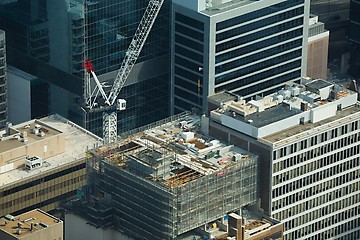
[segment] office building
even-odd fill
[[[244,209],[246,214],[243,214],[243,217],[235,213],[230,213],[229,215],[227,227],[228,231],[228,237],[240,240],[261,240],[265,239],[282,240],[283,238],[283,225],[277,221],[268,217],[263,214],[256,215],[254,212]]]
[[[360,4],[358,1],[352,0],[351,0],[350,7],[350,33],[349,40],[357,44],[360,44],[360,15],[359,17],[360,9]]]
[[[210,116],[210,134],[259,155],[260,183],[260,195],[262,207],[266,213],[284,223],[284,239],[360,239],[359,221],[360,217],[360,169],[359,154],[360,148],[359,139],[360,109],[357,100],[357,94],[341,86],[323,80],[307,81],[303,85],[292,84],[273,94],[257,100],[246,101],[240,98],[223,104],[221,108],[211,111]]]
[[[325,1],[323,0],[310,0],[311,4],[310,5],[311,14],[312,13],[318,16],[321,22],[325,23],[326,28],[331,30],[329,32],[335,32],[339,30],[342,31],[342,30],[337,28],[342,28],[346,27],[349,16],[350,6],[350,0]]]
[[[339,0],[333,1],[315,0],[311,0],[310,11],[319,17],[319,21],[323,22],[325,24],[325,28],[330,31],[329,52],[329,62],[337,64],[337,60],[341,59],[342,63],[341,69],[341,73],[346,73],[347,63],[346,55],[349,50],[349,45],[347,40],[348,34],[349,24],[350,0]]]
[[[229,212],[237,211],[244,206],[257,204],[257,156],[234,146],[225,144],[215,139],[200,133],[200,118],[186,113],[163,120],[136,133],[132,133],[116,144],[101,147],[89,152],[88,163],[88,187],[90,193],[81,199],[86,204],[74,204],[68,208],[66,212],[74,212],[86,219],[90,224],[100,228],[112,227],[135,239],[174,239],[189,231],[222,218]]]
[[[90,148],[96,147],[102,141],[98,137],[57,115],[53,115],[39,120],[33,120],[16,125],[7,124],[6,128],[1,132],[0,153],[0,217],[10,213],[16,215],[39,207],[45,211],[51,211],[58,207],[60,203],[66,201],[75,197],[77,188],[85,184],[85,151]]]
[[[349,27],[349,39],[352,44],[353,44],[353,48],[351,50],[350,66],[349,73],[354,76],[356,77],[360,77],[360,16],[360,5],[359,1],[351,0],[350,5]]]
[[[8,121],[13,124],[17,124],[31,120],[37,118],[47,116],[49,109],[49,84],[32,75],[22,71],[8,64],[7,68],[8,82],[7,81],[8,91]]]
[[[63,221],[39,209],[36,209],[22,214],[17,216],[7,215],[2,218],[1,221],[3,223],[0,227],[0,238],[3,240],[63,240]]]
[[[4,128],[6,123],[8,119],[8,114],[7,109],[8,111],[7,105],[8,101],[7,96],[7,69],[6,52],[6,48],[5,33],[4,31],[0,29],[0,128]]]
[[[11,56],[9,63],[19,69],[49,83],[48,106],[48,111],[57,113],[65,117],[98,135],[102,135],[102,113],[84,112],[82,108],[86,97],[84,91],[84,71],[82,64],[87,57],[91,62],[101,82],[106,81],[108,86],[112,84],[124,56],[147,5],[149,1],[104,1],[65,0],[53,1],[22,0],[18,1],[3,2],[0,8],[0,27],[8,32],[9,52]],[[127,100],[127,108],[126,112],[119,113],[118,120],[119,132],[137,127],[168,116],[169,112],[169,72],[170,68],[169,45],[169,28],[170,1],[165,1],[141,53],[124,87],[119,96]]]
[[[307,38],[308,34],[309,0],[301,0],[285,1],[281,0],[269,1],[265,0],[255,1],[231,1],[227,0],[213,1],[198,0],[194,1],[173,0],[172,57],[172,108],[177,112],[194,108],[206,110],[207,96],[226,90],[248,98],[273,92],[279,89],[288,81],[299,81],[306,73]]]
[[[306,76],[311,78],[318,79],[323,79],[328,80],[327,72],[328,74],[328,67],[327,69],[328,61],[329,35],[329,31],[325,30],[325,23],[319,22],[318,17],[314,15],[310,15],[309,22],[308,46],[307,61],[307,72]]]

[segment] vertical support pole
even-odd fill
[[[105,111],[104,110],[103,117],[103,137],[104,145],[105,145],[117,142],[117,112],[114,108],[113,110]]]

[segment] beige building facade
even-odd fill
[[[76,196],[77,188],[85,184],[85,152],[86,150],[99,144],[101,139],[61,117],[57,115],[53,115],[39,120],[34,120],[14,126],[9,126],[1,133],[0,150],[0,217],[10,213],[16,215],[36,208],[40,208],[47,212],[53,210],[62,202],[68,200]]]
[[[316,79],[328,79],[327,72],[328,74],[328,66],[327,68],[328,60],[329,36],[329,31],[324,29],[324,23],[318,21],[318,16],[311,15],[309,22],[308,48],[307,67],[307,76]]]
[[[39,209],[36,209],[17,216],[7,215],[1,219],[2,224],[0,226],[0,239],[3,240],[63,240],[63,221]]]

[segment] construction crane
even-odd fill
[[[91,109],[97,106],[96,99],[99,94],[100,93],[104,101],[105,106],[100,106],[104,108],[103,117],[103,139],[105,144],[116,142],[117,138],[117,111],[125,110],[126,106],[126,100],[117,98],[138,58],[143,47],[154,23],[160,10],[164,0],[150,0],[145,10],[145,12],[133,37],[129,47],[122,62],[118,71],[112,87],[108,96],[104,90],[104,86],[98,79],[92,65],[88,59],[85,60],[84,67],[88,72],[86,80],[85,79],[86,105]],[[96,85],[93,91],[91,91],[90,82],[90,74],[92,75]]]

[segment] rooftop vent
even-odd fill
[[[39,222],[39,225],[45,228],[49,227],[48,226],[48,225],[42,222]]]
[[[15,217],[9,214],[8,214],[4,216],[4,218],[10,221],[14,221],[15,219]]]
[[[12,123],[8,122],[6,122],[6,127],[5,125],[6,131],[6,135],[9,136],[10,134],[10,128],[12,127]]]

